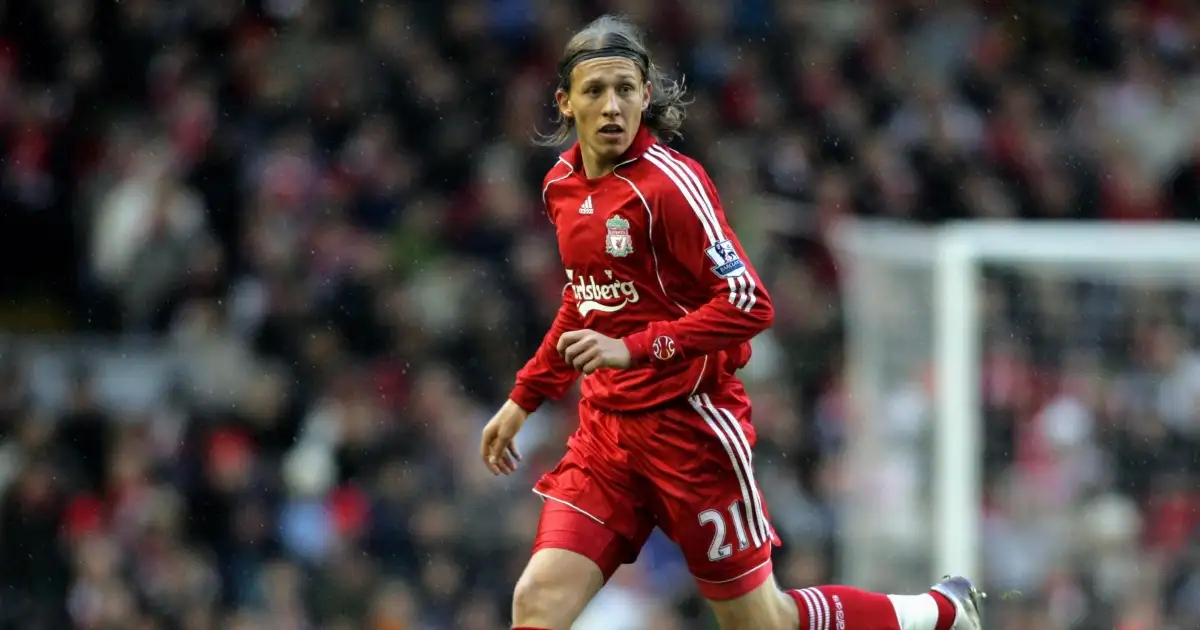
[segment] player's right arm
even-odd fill
[[[494,474],[509,474],[514,471],[520,457],[513,440],[527,418],[548,399],[560,399],[578,378],[579,372],[564,360],[557,350],[558,340],[565,332],[583,327],[572,286],[568,283],[562,291],[562,302],[550,328],[534,355],[518,373],[515,385],[506,402],[484,428],[481,443],[481,458]],[[553,208],[546,197],[551,185],[570,174],[569,166],[561,159],[547,174],[543,184],[543,197],[548,217],[554,222]]]
[[[494,474],[511,474],[521,458],[513,440],[530,414],[546,400],[561,398],[576,380],[579,372],[564,360],[557,350],[558,340],[565,332],[579,328],[581,323],[573,292],[570,285],[564,287],[562,304],[551,326],[534,355],[518,373],[515,385],[506,402],[484,428],[481,441],[481,459]]]
[[[564,332],[582,328],[582,317],[579,312],[571,283],[567,283],[563,288],[561,304],[550,328],[535,354],[518,373],[515,386],[508,399],[528,414],[534,412],[545,400],[561,398],[577,379],[580,373],[561,357],[556,348],[559,339]],[[555,205],[550,200],[552,185],[570,175],[572,171],[568,163],[561,158],[548,172],[543,181],[542,198],[547,216],[552,224],[556,223]]]
[[[564,286],[562,303],[549,330],[544,337],[536,353],[517,374],[516,383],[508,399],[528,413],[532,413],[547,399],[557,400],[562,397],[578,378],[579,372],[564,360],[557,350],[558,339],[566,332],[582,328],[583,324],[571,286]]]

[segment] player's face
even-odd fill
[[[564,116],[573,118],[582,149],[603,160],[614,160],[626,151],[631,144],[641,122],[642,114],[650,102],[650,84],[643,79],[641,71],[633,61],[624,58],[614,57],[587,60],[577,65],[572,71],[570,93],[557,93],[557,101]]]

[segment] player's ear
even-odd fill
[[[555,91],[555,99],[561,115],[565,119],[573,119],[573,112],[570,105],[568,93],[564,89],[560,88]]]
[[[643,104],[642,108],[644,112],[648,108],[651,103],[652,91],[652,83],[649,81],[645,81],[643,88]]]

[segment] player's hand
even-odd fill
[[[628,349],[622,340],[614,339],[593,331],[584,329],[565,333],[558,339],[557,350],[567,363],[586,374],[590,374],[601,368],[626,369],[633,363]]]
[[[496,414],[489,420],[482,433],[480,454],[485,464],[495,475],[508,475],[515,471],[522,458],[513,440],[530,414],[510,400],[506,402]]]

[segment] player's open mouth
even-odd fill
[[[623,129],[620,125],[614,124],[609,124],[602,126],[599,130],[599,135],[606,138],[613,139],[619,138],[623,133]]]

